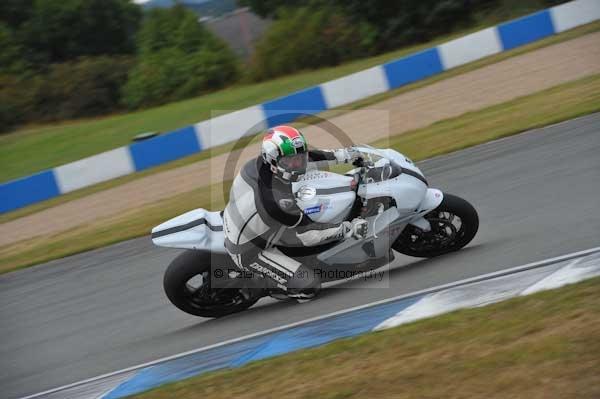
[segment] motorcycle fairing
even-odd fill
[[[397,237],[406,225],[406,221],[398,220],[399,214],[397,208],[389,208],[381,214],[367,217],[366,219],[369,225],[367,238],[360,240],[351,237],[339,243],[339,244],[323,252],[317,256],[319,260],[327,264],[352,264],[361,263],[373,259],[381,258],[388,255],[391,244]],[[366,243],[370,245],[368,251],[363,248]]]
[[[171,219],[157,226],[152,229],[152,240],[155,245],[159,246],[190,249],[202,249],[217,253],[227,253],[224,244],[223,219],[220,212],[213,212],[200,208],[188,212]]]
[[[443,201],[443,194],[440,190],[428,188],[423,181],[408,174],[401,174],[388,180],[363,184],[358,189],[358,194],[369,199],[381,197],[394,197],[397,206],[389,209],[381,214],[367,218],[369,222],[369,238],[359,241],[352,239],[343,241],[321,254],[319,258],[328,263],[350,263],[368,260],[374,253],[376,257],[385,256],[385,252],[407,224],[412,224],[426,231],[430,229],[429,222],[422,217],[438,206]],[[155,245],[167,247],[208,250],[212,252],[226,254],[224,243],[223,220],[220,212],[213,212],[199,208],[166,221],[152,229],[152,239]],[[305,201],[302,208],[305,212],[318,206],[320,212],[310,213],[311,219],[318,221],[345,219],[355,198],[355,192],[349,188],[353,178],[329,172],[319,171],[309,175],[307,179],[298,182],[294,190],[295,194],[303,185],[309,184],[315,188],[315,202]],[[420,174],[419,169],[401,154],[393,150],[382,150],[384,155],[405,168]],[[361,250],[361,244],[372,241],[374,252]],[[317,214],[322,213],[323,219],[317,219]]]
[[[300,191],[307,188],[315,195],[310,195],[305,198],[302,196],[297,196],[296,202],[299,208],[312,220],[319,223],[340,223],[345,220],[350,212],[356,197],[356,194],[352,186],[353,178],[331,172],[314,170],[308,172],[297,181],[292,184],[292,190],[295,195]]]

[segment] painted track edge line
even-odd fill
[[[564,261],[600,252],[600,247],[594,247],[589,249],[571,253],[526,264],[507,269],[472,277],[441,285],[361,305],[314,317],[265,330],[204,347],[169,356],[94,377],[23,397],[19,399],[31,399],[68,389],[125,373],[134,371],[194,354],[199,353],[223,346],[254,338],[289,329],[302,325],[348,313],[416,296],[434,293],[444,290],[520,272],[548,266]]]

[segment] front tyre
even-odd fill
[[[472,205],[462,198],[449,194],[444,193],[443,202],[435,209],[423,217],[429,221],[432,231],[426,232],[413,225],[408,225],[395,242],[392,247],[396,251],[409,256],[429,258],[459,250],[468,244],[474,237],[478,230],[479,223],[478,214]]]
[[[219,254],[212,254],[206,251],[186,250],[174,259],[166,270],[163,281],[163,287],[168,298],[176,307],[185,312],[193,315],[202,317],[215,318],[242,311],[253,305],[259,299],[248,300],[240,293],[239,289],[229,288],[211,288],[211,261],[221,263],[215,266],[227,270],[232,261],[227,255]]]

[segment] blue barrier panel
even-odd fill
[[[0,185],[0,212],[3,213],[13,210],[60,195],[59,190],[53,170],[47,170],[36,174],[19,179],[7,182]]]
[[[420,52],[383,65],[390,89],[396,88],[425,78],[435,74],[443,72],[443,68],[437,48],[432,48]]]
[[[533,42],[540,39],[554,34],[555,30],[551,18],[549,10],[544,10],[503,24],[501,24],[497,27],[504,51],[526,44]]]
[[[199,152],[201,150],[201,146],[198,140],[193,126],[187,126],[187,127],[150,139],[129,145],[129,149],[135,166],[136,171],[139,171],[174,160]]]
[[[280,124],[289,122],[301,116],[305,113],[317,113],[327,109],[321,88],[316,86],[268,102],[262,105],[267,121],[267,126],[272,127]]]

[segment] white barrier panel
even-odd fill
[[[77,161],[57,167],[54,170],[59,189],[62,194],[101,182],[136,172],[127,146],[115,149]]]
[[[245,135],[259,132],[266,129],[266,118],[263,110],[261,106],[257,105],[233,112],[218,116],[209,120],[203,121],[194,125],[198,139],[203,150],[237,140]]]
[[[498,34],[495,27],[491,27],[448,42],[438,46],[438,48],[444,70],[456,67],[501,52],[502,48]]]
[[[600,18],[600,0],[577,0],[572,2],[557,6],[550,9],[550,13],[556,33],[557,33],[592,22]]]
[[[389,90],[388,84],[382,66],[377,66],[372,68],[345,76],[341,78],[320,85],[328,109],[343,105],[377,94],[385,92]]]

